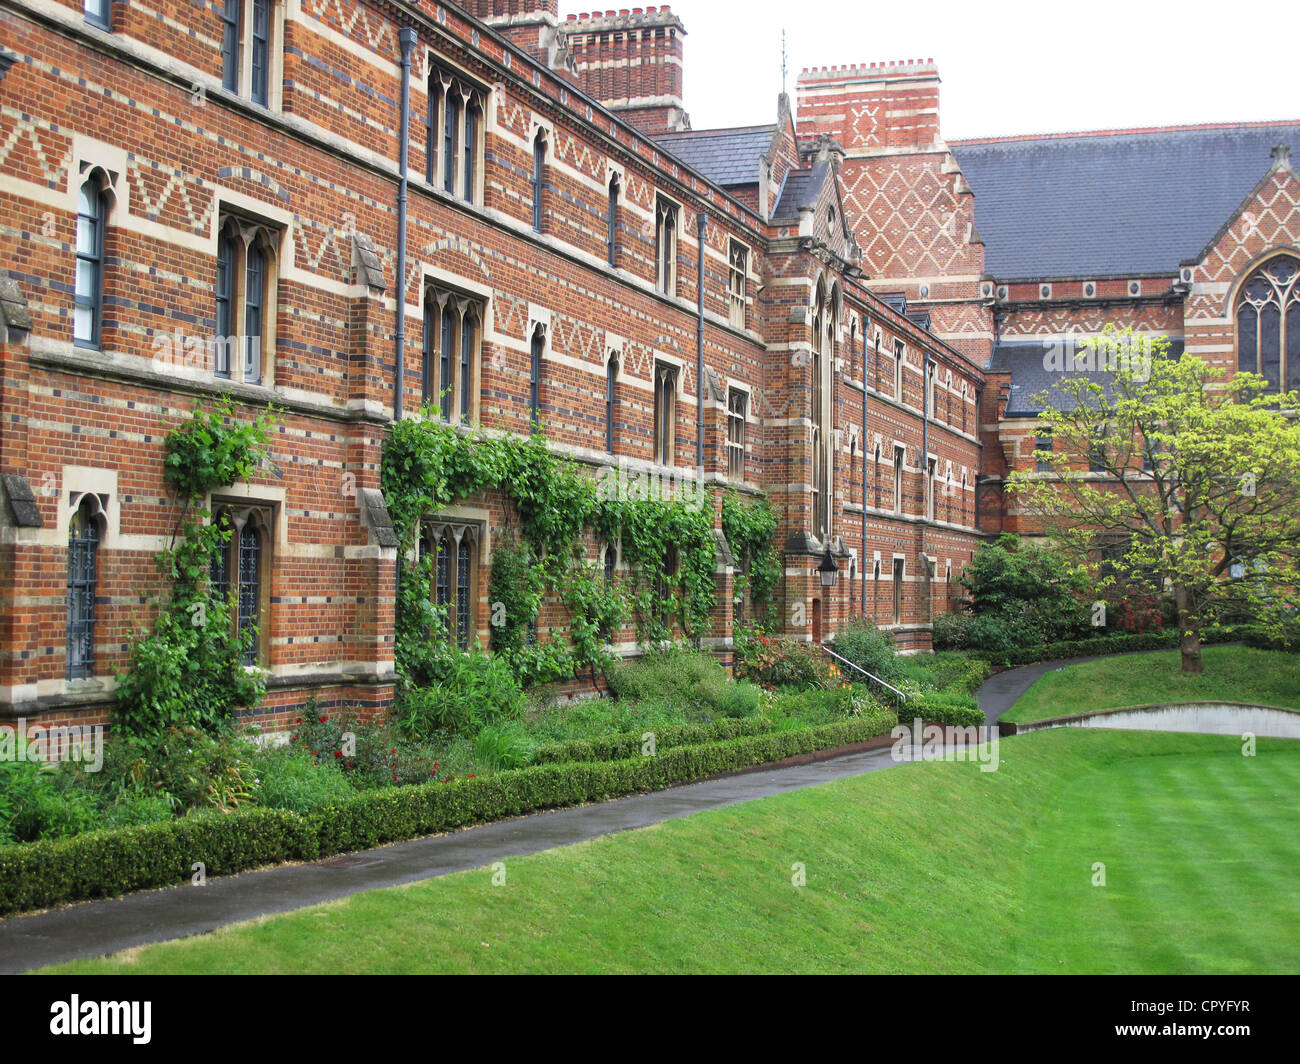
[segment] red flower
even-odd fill
[[[300,717],[296,719],[296,723],[300,724],[303,723],[303,718]]]
[[[391,751],[391,753],[395,755],[397,753],[397,749],[395,748],[394,747]]]
[[[393,778],[393,782],[398,782],[398,777],[395,775]]]
[[[336,759],[342,758],[343,756],[342,752],[338,750],[334,755]]]
[[[476,778],[476,775],[472,774],[467,778],[472,779]]]
[[[323,716],[322,715],[319,719],[321,723],[326,723],[327,721],[327,717]]]

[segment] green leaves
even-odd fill
[[[265,678],[242,667],[243,643],[234,636],[228,604],[211,598],[208,587],[211,557],[229,533],[204,521],[198,507],[209,492],[252,477],[268,454],[270,432],[277,419],[271,409],[246,425],[236,421],[233,404],[224,399],[207,411],[196,403],[189,420],[168,432],[164,442],[164,479],[180,499],[179,541],[157,557],[160,568],[171,584],[169,598],[162,606],[150,632],[133,645],[128,670],[118,678],[117,721],[131,734],[156,736],[169,727],[196,726],[212,730],[228,722],[236,708],[258,704],[265,693]]]
[[[639,636],[645,644],[668,639],[675,621],[690,639],[705,633],[716,598],[712,511],[672,498],[607,498],[575,464],[555,457],[540,430],[527,438],[463,431],[434,418],[402,420],[385,444],[382,485],[403,553],[409,552],[424,517],[456,501],[496,487],[512,505],[518,518],[519,542],[500,540],[494,550],[491,602],[505,604],[505,624],[493,628],[492,645],[534,677],[561,667],[554,649],[541,658],[536,648],[526,646],[520,634],[545,589],[554,590],[569,613],[572,666],[603,671],[612,660],[604,642],[607,634],[621,625],[630,605],[634,608]],[[600,571],[587,562],[583,536],[588,530],[606,544],[621,540],[621,555],[632,576],[606,584]],[[419,658],[428,627],[407,630],[423,610],[412,600],[399,617],[397,670],[408,675]],[[427,575],[409,576],[412,597],[427,593]],[[669,591],[667,604],[657,594],[663,587]]]
[[[1094,586],[1100,591],[1127,577],[1173,593],[1184,638],[1184,659],[1191,672],[1198,668],[1200,631],[1213,616],[1238,616],[1278,627],[1298,610],[1294,590],[1300,581],[1300,421],[1295,416],[1300,394],[1266,395],[1264,378],[1220,369],[1191,354],[1169,358],[1167,341],[1156,340],[1154,354],[1143,366],[1120,366],[1107,389],[1083,378],[1063,378],[1057,388],[1070,399],[1040,413],[1040,420],[1058,439],[1056,454],[1037,456],[1052,462],[1056,475],[1048,478],[1017,471],[1007,484],[1025,510],[1043,519],[1060,540],[1083,558],[1095,554],[1101,536],[1118,546]],[[1076,466],[1091,442],[1105,436],[1100,475],[1088,475]],[[1131,334],[1108,328],[1101,341],[1133,346]]]
[[[164,443],[165,480],[185,505],[193,505],[211,491],[251,477],[266,456],[270,430],[276,420],[271,409],[250,424],[237,424],[233,404],[223,398],[209,411],[196,402],[190,421],[169,432]]]

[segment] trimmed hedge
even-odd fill
[[[883,733],[881,715],[818,727],[741,736],[720,742],[672,747],[652,758],[538,765],[481,778],[422,784],[364,792],[303,817],[285,810],[251,809],[224,815],[199,815],[161,823],[94,832],[70,838],[0,847],[0,915],[183,882],[193,876],[193,864],[201,861],[208,875],[225,875],[279,862],[311,860],[557,807],[575,805],[664,788],[708,776],[866,740]]]
[[[640,731],[625,733],[599,739],[569,741],[541,746],[533,753],[532,764],[609,761],[640,757],[644,732],[653,732],[657,752],[681,746],[702,744],[767,733],[774,729],[768,718],[754,716],[746,718],[727,718],[708,723],[676,725],[661,727],[648,726]]]
[[[1084,657],[1178,648],[1180,641],[1178,630],[1173,629],[1160,633],[1130,634],[1100,637],[1091,639],[1060,642],[1008,652],[968,651],[969,657],[982,659],[994,664],[1012,667],[1076,657]],[[1202,636],[1202,645],[1208,645],[1232,641],[1240,637],[1235,629],[1207,629]]]
[[[919,717],[928,723],[958,726],[980,726],[985,724],[985,714],[978,709],[976,698],[959,690],[948,690],[925,693],[910,697],[900,710],[900,717],[911,718]]]

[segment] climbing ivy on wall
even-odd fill
[[[593,675],[611,664],[605,636],[620,625],[630,607],[635,617],[639,639],[646,644],[670,639],[674,621],[688,638],[697,639],[706,632],[716,597],[714,575],[716,551],[710,508],[690,505],[697,499],[613,498],[573,463],[555,457],[541,431],[528,438],[461,431],[434,418],[400,421],[385,445],[382,484],[403,559],[409,558],[422,519],[457,500],[495,487],[510,501],[518,517],[518,541],[510,531],[493,548],[502,576],[493,575],[491,603],[515,601],[529,616],[515,619],[507,606],[504,624],[493,626],[493,648],[522,657],[528,645],[519,636],[544,588],[555,594],[568,613],[572,666]],[[428,578],[405,561],[398,615],[398,670],[408,674],[430,641],[427,606]],[[607,582],[602,571],[587,560],[581,536],[588,529],[609,544],[620,540],[628,576]],[[533,574],[527,582],[516,581],[520,565],[529,565]]]
[[[732,490],[723,498],[722,527],[736,564],[735,591],[738,596],[749,590],[751,611],[747,621],[760,628],[771,630],[778,622],[775,592],[783,573],[775,539],[777,523],[776,518],[765,496],[744,496]]]
[[[265,679],[259,672],[246,670],[241,662],[247,647],[232,637],[232,602],[215,598],[210,592],[209,578],[212,555],[228,538],[229,530],[210,523],[201,503],[209,492],[252,477],[267,455],[270,432],[277,418],[271,409],[252,422],[240,423],[230,402],[223,400],[206,410],[196,402],[188,420],[170,429],[164,439],[164,479],[171,490],[177,515],[169,548],[155,557],[168,588],[151,630],[133,645],[128,670],[117,678],[117,722],[135,734],[157,734],[171,726],[221,727],[239,707],[257,705],[265,694]]]

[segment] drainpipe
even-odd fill
[[[700,491],[702,497],[704,486],[704,435],[705,413],[704,344],[704,292],[705,238],[707,226],[707,214],[701,211],[697,216],[698,263],[697,286],[698,305],[697,310],[697,387],[698,400],[697,423],[697,467],[700,478]]]
[[[394,414],[394,422],[400,422],[403,417],[406,299],[407,222],[410,104],[411,53],[418,37],[413,27],[403,27],[399,34],[401,54],[401,92],[399,142],[399,181],[397,199],[397,219],[398,231],[396,292],[397,296],[395,339],[396,349]]]
[[[870,335],[871,323],[869,318],[865,318],[862,331],[863,345],[863,354],[862,381],[863,385],[862,398],[863,407],[861,440],[859,448],[862,460],[861,529],[862,556],[859,563],[859,573],[862,583],[861,605],[863,618],[866,616],[866,599],[867,577],[866,573],[867,529],[866,503],[868,479],[867,468],[868,429],[867,392],[869,346],[868,339]]]
[[[416,30],[404,26],[399,32],[401,80],[401,92],[399,138],[399,180],[397,200],[398,245],[397,249],[396,282],[395,365],[394,426],[403,419],[403,406],[405,346],[407,225],[411,54],[417,40]],[[394,620],[396,625],[402,578],[402,559],[398,556],[395,566]]]
[[[933,617],[933,584],[926,555],[926,534],[934,505],[933,494],[933,482],[929,475],[928,441],[930,386],[931,355],[928,350],[924,353],[923,364],[923,380],[922,399],[923,421],[923,438],[921,462],[921,469],[923,480],[923,508],[921,526],[921,561],[925,567],[930,616]]]

